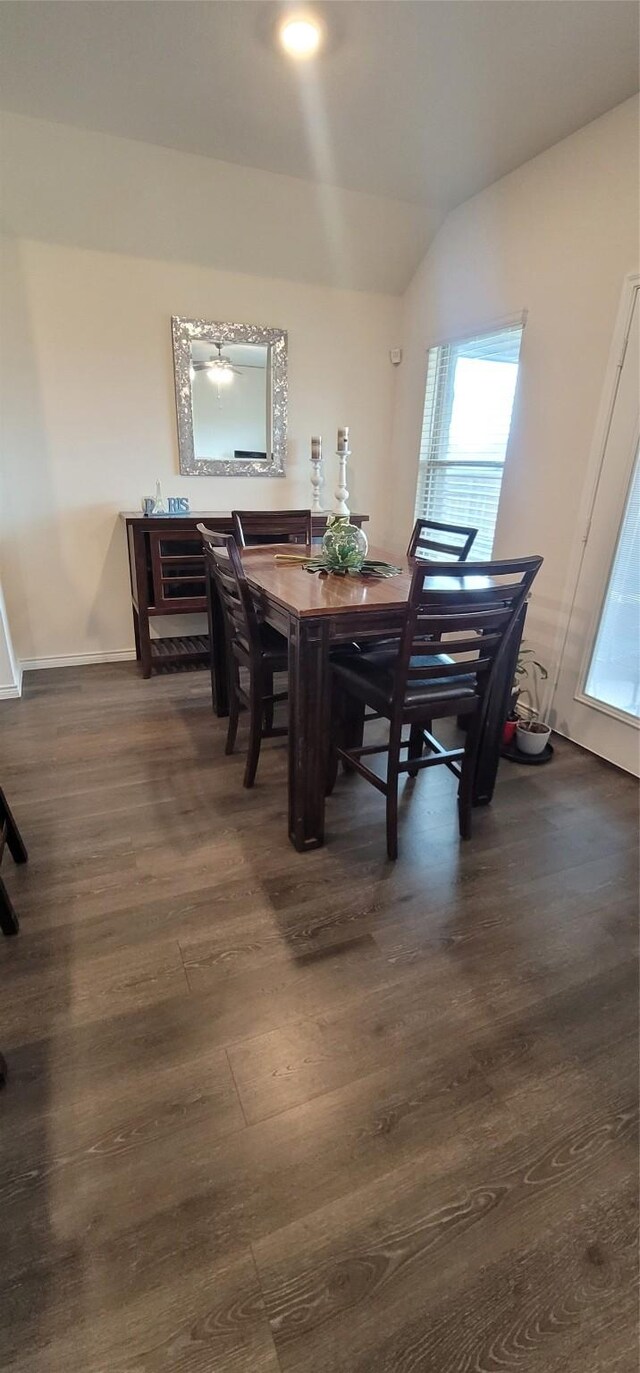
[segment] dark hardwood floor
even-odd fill
[[[383,800],[362,779],[342,776],[328,804],[328,846],[299,856],[286,839],[286,740],[265,741],[254,792],[243,790],[245,731],[235,757],[223,756],[226,723],[214,720],[204,671],[141,680],[129,664],[28,674],[23,700],[0,707],[0,777],[30,850],[26,868],[2,870],[22,922],[18,938],[0,940],[0,1040],[11,1074],[0,1099],[0,1367],[13,1373],[290,1373],[636,1373],[637,1095],[637,790],[634,781],[558,739],[554,764],[541,770],[503,763],[493,807],[476,813],[473,841],[458,839],[454,781],[444,769],[425,772],[401,794],[399,862],[386,861]]]

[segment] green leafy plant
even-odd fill
[[[524,708],[531,717],[535,717],[539,713],[533,699],[537,697],[540,682],[548,680],[548,672],[545,666],[534,657],[534,650],[521,646],[518,656],[515,671],[512,690],[512,712],[516,713],[522,701]],[[524,697],[528,698],[529,705],[524,702]]]

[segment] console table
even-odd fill
[[[207,601],[205,571],[201,540],[196,527],[201,522],[223,533],[234,533],[231,513],[203,511],[181,516],[144,516],[137,512],[120,512],[126,528],[136,656],[141,665],[143,677],[149,678],[154,669],[180,666],[209,665],[209,634],[188,634],[151,639],[149,621],[152,616],[207,613]],[[321,538],[326,526],[327,514],[313,515],[313,538]],[[368,515],[352,514],[351,521],[360,526],[369,519]],[[266,535],[258,541],[268,543],[271,539]]]

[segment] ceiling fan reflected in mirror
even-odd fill
[[[219,387],[228,385],[232,383],[234,375],[242,375],[242,371],[233,365],[230,360],[222,355],[222,343],[214,343],[214,347],[218,350],[218,355],[205,361],[198,361],[192,362],[191,367],[192,380],[198,372],[205,371],[210,381]]]

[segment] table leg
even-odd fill
[[[477,806],[489,804],[492,800],[499,764],[503,727],[507,716],[517,660],[523,633],[526,614],[526,604],[520,613],[503,661],[500,676],[494,682],[479,749],[473,789],[473,804]]]
[[[320,846],[324,840],[324,814],[328,756],[330,714],[328,630],[322,621],[292,619],[289,642],[289,836],[296,849],[301,852]]]

